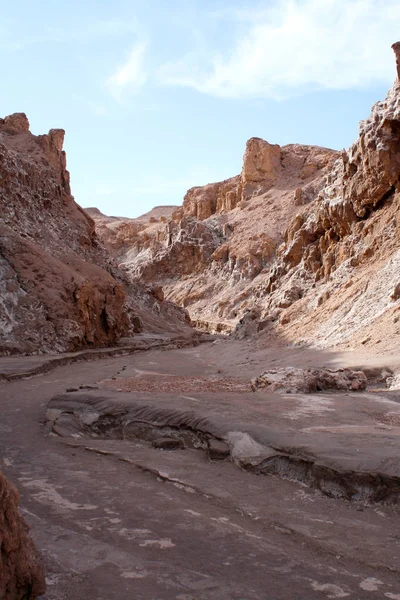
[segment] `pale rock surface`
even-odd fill
[[[340,369],[336,370],[326,369],[303,369],[291,367],[286,367],[267,370],[252,381],[253,390],[264,388],[270,391],[283,391],[287,393],[313,393],[326,390],[355,391],[361,391],[366,389],[368,381],[364,371],[356,371],[349,369]]]

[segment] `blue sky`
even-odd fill
[[[297,142],[337,148],[346,147],[355,139],[359,120],[366,117],[375,101],[384,98],[395,77],[395,64],[390,45],[400,38],[400,3],[396,0],[297,0],[72,0],[63,3],[58,0],[19,0],[18,4],[0,0],[0,48],[2,59],[0,86],[0,116],[22,111],[27,113],[33,133],[40,134],[58,126],[66,130],[65,146],[73,193],[81,206],[98,206],[104,213],[135,217],[159,204],[181,204],[186,189],[239,174],[246,140],[254,135],[282,145]]]

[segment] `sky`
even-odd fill
[[[367,117],[374,102],[384,98],[396,75],[392,44],[400,39],[400,4],[399,0],[195,0],[20,0],[15,3],[0,0],[0,49],[2,60],[0,83],[0,116],[25,111],[34,134],[46,133],[51,128],[66,129],[65,146],[73,196],[82,207],[97,206],[104,214],[136,217],[159,204],[181,204],[187,188],[233,177],[240,172],[246,140],[255,136],[277,144],[304,143],[340,149],[349,146],[357,135],[359,121]]]

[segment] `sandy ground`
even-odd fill
[[[231,421],[253,433],[261,444],[266,431],[271,435],[302,436],[321,450],[325,439],[326,460],[340,461],[331,451],[337,432],[347,425],[346,439],[370,439],[359,467],[366,468],[388,445],[397,458],[397,423],[384,420],[399,410],[396,394],[382,391],[357,395],[330,394],[302,397],[245,392],[228,386],[242,384],[271,364],[298,366],[336,366],[345,362],[343,355],[315,353],[288,348],[281,351],[251,348],[246,342],[219,342],[194,348],[160,350],[61,366],[37,377],[0,383],[1,417],[0,454],[4,473],[16,484],[21,493],[21,509],[32,528],[32,534],[46,562],[48,585],[45,600],[75,599],[102,600],[117,598],[197,600],[216,599],[264,600],[345,598],[400,599],[400,522],[396,506],[385,503],[351,502],[326,496],[318,490],[274,475],[260,476],[237,467],[229,460],[213,462],[199,449],[168,451],[155,449],[147,439],[98,439],[72,432],[64,437],[53,434],[45,422],[46,407],[54,396],[110,394],[138,403],[198,413],[209,420]],[[129,392],[110,391],[107,386],[128,386],[129,380],[146,389]],[[67,393],[66,389],[90,386],[96,388]],[[176,381],[172,390],[162,388],[170,380]],[[148,387],[158,381],[161,385],[157,391]],[[364,361],[368,357],[352,356],[353,361]],[[399,469],[398,461],[389,465],[392,470]],[[354,436],[348,426],[361,429]]]

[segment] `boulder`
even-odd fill
[[[290,367],[267,370],[252,381],[252,387],[253,391],[264,388],[270,391],[282,391],[288,393],[313,393],[328,390],[355,391],[361,391],[366,389],[368,381],[364,372],[347,369],[329,370],[331,369],[303,369]]]
[[[29,528],[18,512],[19,495],[15,487],[0,472],[0,599],[5,600],[24,600],[37,598],[45,592],[45,583],[44,570],[39,555],[29,534]]]

